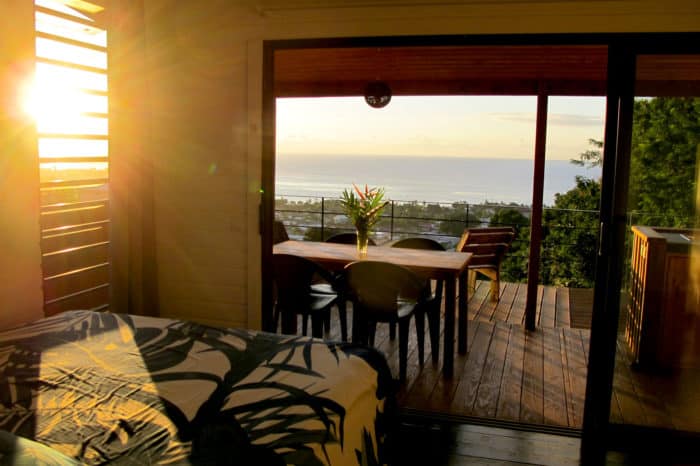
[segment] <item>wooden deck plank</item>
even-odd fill
[[[563,333],[561,329],[553,328],[555,329],[542,329],[543,337],[543,346],[544,368],[543,373],[544,381],[543,385],[544,389],[544,407],[543,420],[545,424],[556,425],[569,425],[566,397],[565,380],[564,382],[565,359],[562,345]]]
[[[526,422],[541,422],[547,425],[580,428],[582,424],[590,330],[583,328],[570,328],[572,311],[567,306],[571,299],[568,288],[543,287],[540,304],[540,326],[531,335],[522,327],[526,284],[503,283],[499,302],[491,306],[488,294],[489,281],[477,281],[477,292],[470,296],[470,314],[479,320],[469,322],[467,355],[455,354],[455,370],[453,378],[445,379],[441,373],[442,364],[432,364],[426,321],[425,362],[422,367],[417,360],[417,340],[413,323],[409,332],[408,379],[399,392],[399,407],[424,411]],[[627,347],[623,340],[619,340],[610,417],[612,422],[678,429],[698,430],[693,402],[700,406],[693,380],[668,375],[660,376],[631,369],[626,358]],[[375,344],[386,356],[393,374],[398,377],[398,341],[389,341],[388,324],[379,324]],[[331,311],[332,325],[325,338],[340,341],[340,329],[336,308]],[[351,331],[352,313],[348,305],[348,323]],[[441,328],[441,348],[445,330]],[[554,328],[543,327],[553,321]]]
[[[555,304],[556,308],[555,315],[555,327],[568,328],[571,326],[570,315],[571,312],[570,307],[569,289],[558,287],[556,290],[556,299]]]
[[[525,331],[522,327],[510,325],[510,330],[506,354],[502,380],[499,392],[500,393],[496,415],[497,418],[508,420],[518,421],[520,417],[521,391],[522,386],[525,340]]]
[[[473,338],[473,344],[468,354],[462,375],[457,387],[452,404],[452,408],[458,412],[471,413],[473,408],[488,352],[494,328],[494,324],[483,322],[475,322],[476,332]]]
[[[441,367],[442,356],[438,353],[438,360],[437,364],[433,363],[431,358],[432,353],[430,349],[428,327],[426,324],[426,352],[425,363],[415,375],[409,370],[407,376],[407,381],[406,386],[403,391],[403,395],[398,403],[410,406],[415,409],[428,409],[431,395],[438,380],[442,378]],[[444,336],[444,328],[441,324],[439,340],[441,343]]]
[[[474,345],[476,331],[478,327],[478,322],[471,322],[467,330],[467,355],[455,354],[454,366],[455,370],[452,378],[444,378],[441,373],[436,383],[433,391],[430,395],[430,399],[429,406],[431,410],[442,412],[452,412],[456,414],[466,414],[464,410],[456,411],[451,411],[457,388],[465,372],[465,369],[471,349]]]
[[[624,422],[635,423],[657,427],[665,426],[673,424],[671,417],[665,406],[664,400],[649,391],[643,379],[648,379],[649,375],[642,372],[634,373],[625,357],[626,349],[622,341],[618,339],[614,386],[619,382],[621,391],[618,398],[621,404],[621,412]],[[632,414],[632,409],[638,409],[639,413]]]
[[[484,366],[474,405],[473,416],[490,417],[495,417],[498,405],[501,381],[503,377],[503,373],[510,330],[508,326],[501,322],[496,322],[493,326],[493,332],[487,357]]]
[[[581,335],[579,331],[575,329],[563,329],[564,343],[566,351],[567,368],[569,387],[569,391],[567,397],[567,405],[570,415],[569,422],[574,427],[581,428],[583,420],[583,409],[585,397],[586,374],[587,374],[586,356],[581,341]]]
[[[497,322],[506,322],[512,309],[517,290],[519,285],[515,283],[502,283],[502,289],[499,301],[493,316],[493,320]]]
[[[543,286],[544,285],[538,285],[537,288],[536,309],[535,318],[536,325],[538,326],[542,325],[540,323],[542,312]],[[524,320],[523,323],[524,325]]]
[[[544,377],[543,370],[543,329],[538,329],[534,331],[526,331],[525,340],[525,351],[523,369],[523,376],[520,417],[521,421],[536,424],[543,424],[544,405],[543,392]]]
[[[492,322],[495,311],[499,301],[492,301],[490,290],[487,296],[482,303],[478,312],[478,320],[486,322]]]
[[[511,312],[508,318],[507,322],[513,324],[523,325],[525,316],[525,309],[527,290],[527,286],[519,286],[516,293]]]
[[[545,328],[551,328],[555,327],[556,288],[548,286],[543,288],[541,306],[540,327]]]
[[[469,292],[468,309],[468,318],[472,321],[483,320],[488,321],[488,319],[481,319],[480,312],[482,306],[487,300],[489,292],[489,283],[481,280],[477,280],[474,292]]]

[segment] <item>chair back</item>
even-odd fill
[[[362,261],[351,262],[345,267],[347,288],[354,302],[366,311],[382,313],[396,313],[400,299],[417,302],[419,298],[424,285],[423,281],[412,271],[402,266],[391,263],[376,261]]]
[[[278,220],[274,220],[273,227],[273,245],[278,243],[289,240],[289,237],[285,226],[283,222]]]
[[[399,248],[418,249],[429,250],[444,251],[445,249],[443,245],[433,239],[421,237],[410,237],[395,241],[390,247]],[[438,279],[435,289],[434,297],[439,300],[442,300],[443,286],[443,281]],[[428,292],[432,294],[432,292],[428,287]]]
[[[469,264],[469,268],[486,267],[498,268],[501,261],[513,240],[515,235],[515,230],[511,227],[487,227],[483,228],[477,228],[465,229],[459,242],[456,247],[456,250],[462,252],[471,252],[473,255]]]
[[[282,304],[303,304],[309,301],[310,291],[314,276],[318,273],[320,266],[314,262],[303,257],[287,254],[273,254],[273,279],[275,283],[277,292],[277,299]]]
[[[357,244],[357,233],[347,232],[345,233],[339,233],[331,236],[324,241],[327,242],[332,243],[349,244]],[[368,244],[373,246],[377,244],[371,239],[373,238],[368,238]]]
[[[445,249],[443,245],[433,239],[421,237],[411,237],[405,238],[395,241],[391,246],[397,248],[403,248],[416,249],[444,251]]]

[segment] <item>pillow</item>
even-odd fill
[[[29,439],[15,435],[4,430],[0,430],[0,465],[5,466],[28,466],[37,465],[68,466],[79,465],[80,463],[58,451],[47,446]]]

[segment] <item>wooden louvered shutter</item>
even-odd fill
[[[104,7],[99,1],[69,0],[35,0],[36,56],[36,77],[33,110],[37,122],[41,191],[41,243],[44,291],[44,313],[48,316],[70,309],[107,310],[109,301],[110,274],[109,155],[107,53],[107,32],[104,22]]]

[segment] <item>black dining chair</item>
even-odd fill
[[[333,243],[346,244],[357,244],[357,234],[352,232],[346,232],[344,233],[339,233],[331,236],[326,239],[325,242]],[[368,244],[374,246],[376,245],[375,241],[368,237]]]
[[[273,278],[276,291],[276,301],[273,313],[273,321],[276,329],[281,316],[283,332],[292,332],[294,316],[298,314],[302,315],[302,334],[307,335],[308,316],[311,316],[312,336],[318,338],[323,336],[323,325],[330,312],[331,307],[338,302],[338,295],[327,290],[320,292],[313,288],[320,285],[319,279],[323,280],[332,285],[336,279],[330,273],[317,263],[303,257],[286,254],[273,254]],[[347,336],[345,308],[339,306],[339,318],[341,322],[341,327],[346,329],[342,332]]]
[[[324,284],[315,286],[316,291],[321,293],[328,292],[338,294],[337,306],[341,315],[346,315],[347,301],[347,295],[345,291],[345,280],[344,271],[333,272],[334,280],[331,286]],[[325,240],[324,242],[340,244],[356,244],[357,240],[357,233],[348,232],[333,235]],[[341,336],[343,341],[347,341],[347,326],[344,320],[341,320]],[[330,314],[324,322],[325,330],[329,332],[330,326]],[[377,245],[370,237],[367,244],[371,245]]]
[[[412,271],[402,266],[386,262],[362,260],[350,263],[345,267],[347,290],[353,304],[353,341],[374,346],[376,327],[377,322],[397,323],[399,330],[399,381],[405,381],[407,369],[408,337],[410,320],[421,303],[421,297],[425,283]],[[419,345],[422,337],[419,331],[418,335]]]
[[[416,327],[419,332],[424,331],[424,323],[426,315],[428,320],[432,359],[437,364],[439,355],[440,318],[444,283],[441,279],[436,281],[434,288],[430,280],[426,280],[421,301],[421,305],[416,311]],[[391,247],[398,248],[419,249],[426,250],[445,251],[444,246],[433,239],[421,237],[411,237],[398,240],[392,243]],[[422,365],[424,358],[424,352],[423,345],[419,344],[419,358]]]
[[[273,220],[273,245],[284,241],[290,240],[285,226],[283,222],[279,220]]]

